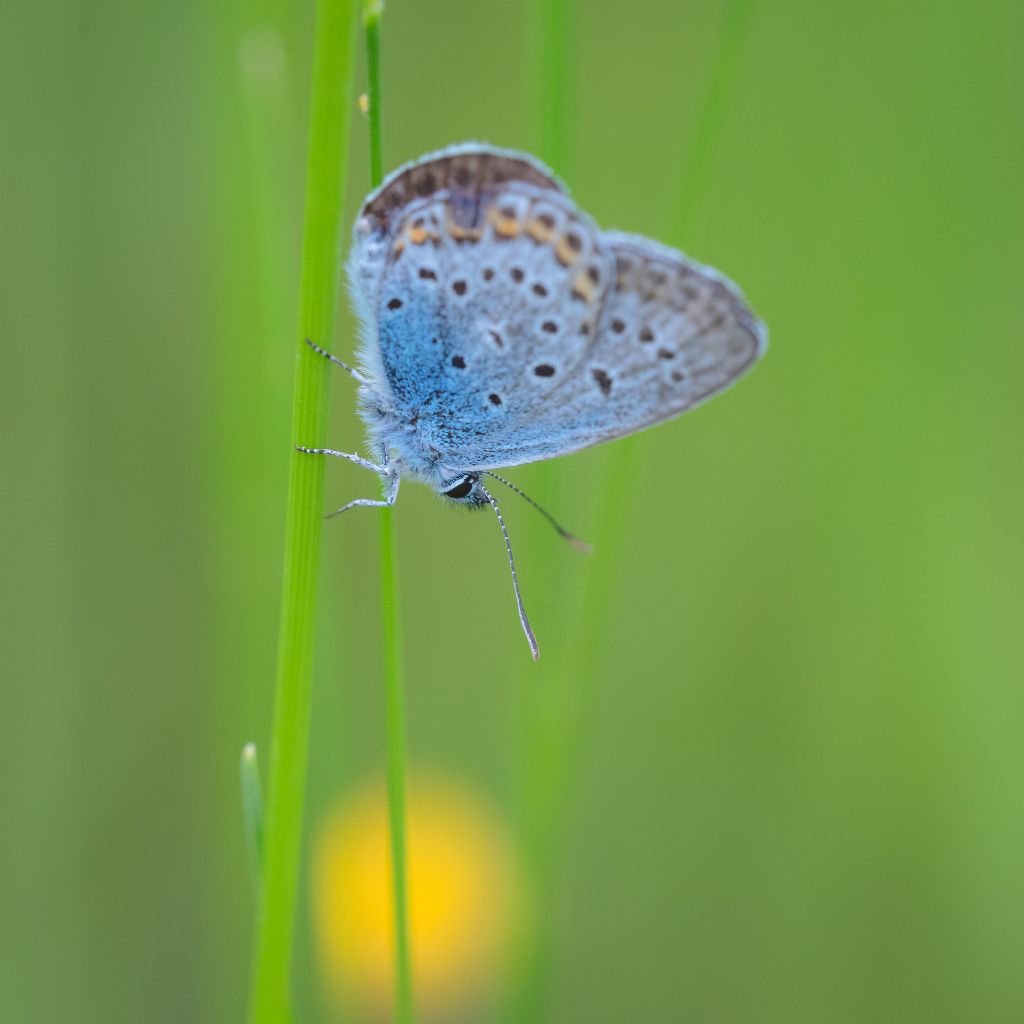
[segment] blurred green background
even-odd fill
[[[1010,2],[758,2],[710,181],[689,238],[678,238],[674,211],[725,8],[720,0],[634,4],[590,0],[576,4],[570,48],[572,102],[560,171],[597,222],[676,243],[737,279],[772,331],[768,358],[734,392],[637,440],[630,493],[608,492],[611,447],[512,474],[582,537],[599,535],[610,507],[626,507],[608,628],[573,631],[572,615],[612,552],[580,557],[508,498],[506,511],[544,661],[528,664],[494,519],[445,509],[422,487],[405,487],[398,508],[412,759],[467,778],[515,823],[546,768],[544,724],[577,714],[573,665],[589,666],[567,797],[553,809],[557,867],[545,890],[546,1021],[1015,1022],[1024,1019],[1024,627],[1024,414],[1024,132],[1024,6]],[[8,1021],[239,1021],[245,1004],[252,911],[236,783],[240,747],[268,737],[276,642],[312,17],[311,3],[83,3],[5,4],[0,26],[3,382],[5,448],[0,1013]],[[513,4],[390,0],[383,27],[385,164],[469,137],[534,150],[538,144],[535,54],[526,11]],[[347,786],[379,772],[384,748],[374,513],[355,513],[326,525],[308,819],[312,824]],[[325,1019],[304,896],[295,984],[301,1020]],[[350,451],[362,441],[349,381],[333,381],[331,442]],[[375,489],[358,467],[328,466],[330,507]],[[365,124],[355,122],[347,219],[368,187]],[[352,320],[344,314],[334,349],[351,352]]]

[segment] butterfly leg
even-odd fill
[[[356,499],[329,514],[326,518],[332,518],[354,507],[390,507],[394,505],[397,497],[400,479],[399,475],[390,464],[385,448],[383,455],[383,465],[378,465],[355,454],[328,449],[297,446],[296,450],[305,454],[327,455],[346,459],[381,476],[386,491],[384,500]]]
[[[386,508],[394,505],[397,497],[400,479],[397,473],[389,472],[385,477],[387,490],[384,500],[362,499],[357,499],[350,502],[326,516],[325,518],[333,518],[354,507],[365,507]]]
[[[345,370],[358,382],[362,384],[369,383],[366,377],[356,369],[337,358],[307,338],[306,342],[312,350],[334,364]]]
[[[328,449],[297,446],[295,450],[307,454],[328,455],[349,460],[383,477],[391,471],[385,466],[380,466],[355,454]]]

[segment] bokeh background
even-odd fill
[[[737,279],[772,330],[767,360],[725,397],[630,443],[627,460],[605,447],[513,475],[582,537],[613,539],[588,559],[567,548],[510,495],[505,506],[543,659],[528,663],[494,517],[463,515],[408,485],[398,509],[412,761],[462,781],[502,824],[530,882],[538,919],[510,995],[461,1012],[475,1020],[1011,1023],[1024,1019],[1024,626],[1024,315],[1023,6],[1010,0],[840,4],[766,0],[755,3],[707,184],[683,235],[679,199],[727,10],[723,0],[576,3],[565,65],[571,99],[555,165],[600,224],[655,235]],[[312,19],[311,2],[4,4],[0,33],[4,495],[0,1001],[7,1021],[239,1021],[246,998],[252,907],[236,780],[242,743],[267,744],[275,659]],[[384,147],[388,167],[461,138],[539,149],[537,47],[528,11],[515,4],[390,0],[383,25]],[[311,839],[341,797],[379,778],[384,748],[374,513],[354,513],[325,527],[308,817]],[[294,981],[300,1020],[335,1020],[318,953],[306,870]],[[331,442],[350,450],[362,441],[349,381],[333,381]],[[331,508],[376,486],[357,467],[327,467]],[[365,124],[355,122],[347,218],[368,186]],[[351,352],[352,320],[343,314],[333,347]]]

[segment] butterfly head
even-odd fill
[[[484,507],[489,504],[489,500],[476,474],[462,474],[440,483],[438,487],[439,494],[455,503],[472,508]]]

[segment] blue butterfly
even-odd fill
[[[764,353],[768,335],[732,281],[676,251],[642,237],[601,230],[572,201],[553,174],[530,155],[472,143],[447,148],[400,168],[364,201],[356,223],[348,270],[351,294],[361,325],[360,368],[352,368],[310,342],[313,349],[348,371],[359,383],[359,408],[379,463],[330,449],[299,449],[351,460],[381,475],[384,500],[358,499],[333,514],[358,506],[385,507],[395,503],[401,477],[419,480],[455,503],[495,509],[505,541],[520,620],[535,660],[540,653],[523,606],[507,528],[484,478],[494,478],[526,497],[493,470],[559,456],[627,435],[677,416],[728,387]],[[583,546],[543,512],[564,537]]]

